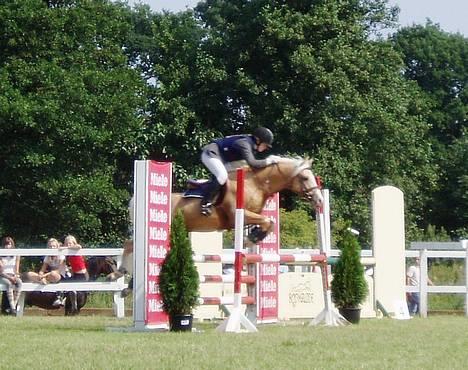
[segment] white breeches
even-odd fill
[[[212,157],[211,157],[204,152],[203,152],[201,156],[201,159],[203,163],[216,178],[218,182],[220,185],[224,185],[226,182],[228,178],[228,174],[223,162],[218,158]]]

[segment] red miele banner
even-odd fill
[[[147,237],[146,260],[146,276],[145,299],[146,303],[145,314],[145,325],[156,325],[168,322],[168,318],[162,307],[162,299],[159,288],[159,275],[161,266],[170,247],[171,202],[172,176],[172,164],[169,162],[164,162],[148,161],[147,176]]]
[[[278,315],[278,283],[279,263],[261,263],[257,271],[257,279],[258,283],[257,288],[257,320],[262,322],[277,321]],[[258,245],[260,254],[279,254],[279,192],[268,199],[262,212],[262,215],[266,216],[274,221],[274,230]]]

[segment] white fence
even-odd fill
[[[98,291],[103,292],[113,292],[114,296],[114,301],[113,305],[114,313],[118,318],[123,318],[125,314],[124,305],[124,300],[120,295],[121,291],[127,286],[124,282],[124,277],[112,282],[95,282],[91,281],[85,282],[62,282],[49,284],[45,285],[36,283],[23,282],[22,293],[17,306],[18,317],[23,315],[25,292],[36,291],[46,292],[69,291],[82,291],[93,292]],[[117,264],[120,265],[123,249],[121,248],[97,248],[95,249],[85,248],[78,250],[43,248],[25,249],[16,248],[18,249],[0,249],[0,256],[37,256],[58,255],[71,256],[75,255],[96,256],[112,256],[117,260]],[[0,291],[5,290],[5,286],[0,283]]]
[[[420,313],[421,317],[427,317],[428,297],[428,293],[442,293],[446,294],[453,293],[465,295],[465,316],[468,316],[468,240],[461,240],[463,241],[446,243],[436,242],[419,242],[411,243],[411,250],[406,250],[405,253],[406,258],[411,258],[420,257],[420,284],[419,288],[415,286],[406,286],[406,292],[420,292]],[[465,259],[465,281],[464,285],[453,286],[445,285],[430,286],[427,284],[428,278],[428,258],[440,258],[461,259]]]

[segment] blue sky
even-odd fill
[[[400,24],[405,27],[414,23],[419,24],[425,24],[427,18],[430,18],[434,23],[438,23],[444,31],[455,33],[459,32],[468,37],[468,0],[388,0],[391,5],[397,5],[401,8],[400,17]],[[164,9],[172,11],[177,11],[184,10],[188,7],[194,7],[198,2],[198,0],[142,0],[142,2],[150,5],[153,10],[158,11]],[[139,1],[129,0],[130,5],[131,4]]]

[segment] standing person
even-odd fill
[[[215,140],[202,148],[201,161],[213,175],[211,182],[207,185],[207,189],[201,202],[201,213],[207,217],[212,213],[212,207],[215,196],[220,188],[227,182],[228,174],[224,164],[240,160],[245,160],[250,167],[257,168],[262,168],[271,164],[278,163],[276,157],[272,156],[262,160],[256,159],[255,154],[263,152],[270,148],[274,140],[274,135],[268,128],[262,127],[255,129],[252,135],[237,135],[229,136]]]
[[[107,275],[106,279],[110,281],[114,281],[128,274],[130,277],[127,288],[124,288],[121,293],[121,297],[124,298],[128,296],[133,289],[133,239],[126,239],[123,243],[123,247],[122,262],[119,268],[115,271]]]
[[[18,299],[20,295],[22,286],[22,281],[20,278],[19,270],[20,266],[20,256],[2,256],[0,259],[0,284],[4,284],[6,287],[6,292],[10,308],[5,312],[12,315],[16,315],[16,310]],[[2,239],[2,248],[9,249],[14,249],[15,245],[14,238],[7,236]]]
[[[409,267],[407,271],[406,276],[407,285],[414,286],[419,288],[420,284],[420,259],[417,257],[414,264]],[[408,308],[410,314],[415,315],[419,313],[420,307],[420,295],[419,291],[417,292],[411,292],[407,294]],[[429,285],[433,285],[433,283],[428,277],[427,282]]]
[[[123,289],[121,293],[121,297],[124,298],[129,295],[133,288],[133,260],[134,256],[133,251],[133,239],[134,209],[134,198],[132,197],[129,202],[128,207],[129,216],[130,222],[128,231],[130,239],[126,239],[123,243],[123,251],[121,264],[119,268],[115,271],[109,274],[106,278],[110,281],[114,281],[129,273],[130,279],[128,283],[128,287]]]

